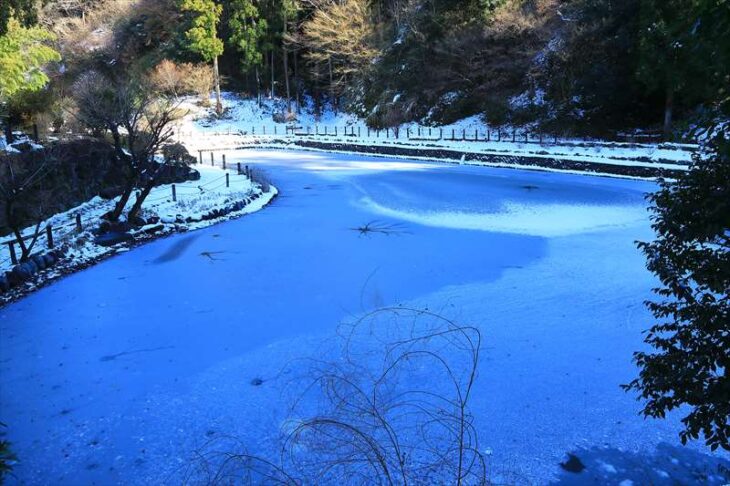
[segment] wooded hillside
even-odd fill
[[[624,130],[649,129],[676,140],[705,114],[730,85],[730,3],[726,0],[98,0],[14,0],[3,2],[0,12],[0,30],[4,39],[33,31],[61,53],[60,62],[52,56],[44,60],[52,81],[50,89],[3,92],[4,114],[17,122],[32,119],[57,127],[71,123],[73,85],[80,74],[93,69],[111,76],[146,77],[156,89],[174,95],[199,93],[205,101],[220,87],[255,97],[276,96],[288,98],[291,113],[297,111],[304,96],[312,96],[317,110],[325,106],[357,113],[375,127],[389,127],[413,120],[436,125],[479,114],[491,125],[533,125],[565,133],[610,136]],[[11,50],[11,42],[3,41],[0,51]]]

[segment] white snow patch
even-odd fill
[[[365,197],[360,200],[361,205],[377,214],[427,226],[458,229],[520,234],[545,237],[558,237],[622,227],[646,221],[646,214],[643,208],[636,206],[619,206],[579,205],[555,203],[530,205],[514,202],[504,203],[500,212],[488,213],[461,211],[431,211],[427,212],[387,207]]]

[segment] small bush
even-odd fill
[[[230,437],[214,440],[198,451],[187,473],[186,483],[227,484],[440,484],[486,484],[486,461],[480,452],[469,403],[479,361],[481,338],[478,328],[460,325],[426,310],[397,307],[378,310],[340,328],[338,344],[330,359],[319,357],[294,363],[278,376],[294,376],[286,388],[304,389],[294,400],[281,430],[280,451],[275,460],[248,453],[238,440]]]

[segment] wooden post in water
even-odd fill
[[[222,155],[222,166],[225,171],[226,169],[227,164],[226,161],[226,157],[225,153],[223,154]]]
[[[215,165],[214,160],[214,152],[212,151],[210,152],[211,166],[214,166]]]
[[[227,171],[225,175],[226,181],[226,187],[229,188],[230,186],[230,177],[228,172]]]
[[[177,200],[176,189],[176,185],[174,184],[173,183],[171,187],[172,189],[172,198],[173,202],[176,202]]]
[[[81,218],[81,216],[78,212],[75,216],[76,228],[77,232],[80,233],[83,229]]]

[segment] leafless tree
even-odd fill
[[[16,239],[21,252],[20,257],[20,263],[28,260],[39,237],[45,207],[52,196],[51,191],[42,183],[51,172],[57,159],[57,154],[51,149],[41,149],[19,154],[4,153],[0,155],[0,203],[4,224],[11,232]],[[35,224],[33,234],[24,236],[21,231],[27,226]]]
[[[85,125],[94,130],[105,131],[111,134],[118,162],[123,166],[126,175],[122,194],[114,209],[107,217],[111,221],[117,221],[122,214],[135,188],[139,186],[140,192],[133,206],[126,217],[129,222],[138,214],[144,200],[157,182],[159,176],[164,169],[164,163],[158,163],[154,157],[173,137],[173,123],[179,115],[178,105],[163,97],[156,97],[144,86],[134,81],[114,79],[95,72],[89,72],[76,83],[76,98],[78,106],[78,117]]]

